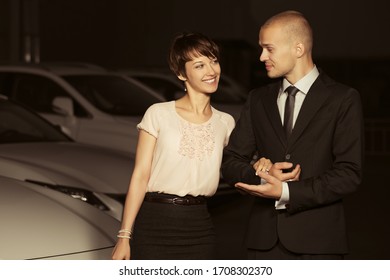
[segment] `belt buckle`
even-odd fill
[[[180,197],[176,197],[172,199],[172,203],[175,205],[188,205],[192,204],[189,202],[191,202],[189,198]]]
[[[180,205],[180,204],[175,202],[180,199],[176,197],[172,199],[172,204],[176,205]]]

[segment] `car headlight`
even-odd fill
[[[28,180],[28,179],[25,181],[32,183],[45,187],[58,191],[87,203],[99,209],[104,211],[108,211],[109,207],[102,202],[93,192],[81,188],[66,186],[49,184],[49,183],[42,182],[33,180]]]

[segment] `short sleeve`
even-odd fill
[[[229,141],[230,135],[230,133],[231,135],[233,130],[236,125],[236,123],[233,117],[229,115],[228,126],[228,133],[227,137],[226,142],[225,144],[227,145]]]
[[[158,137],[159,131],[160,129],[158,120],[159,110],[157,104],[154,104],[148,108],[143,117],[140,123],[137,125],[137,129],[140,130],[142,129],[156,138]]]
[[[213,109],[214,111],[218,117],[218,118],[225,130],[224,146],[227,146],[231,134],[235,126],[235,121],[233,117],[229,114],[225,112],[217,110],[214,107]]]
[[[227,132],[225,140],[225,146],[227,145],[231,134],[233,129],[234,129],[235,125],[235,121],[233,117],[231,115],[227,114],[226,115],[226,122]]]

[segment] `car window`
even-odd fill
[[[14,83],[14,87],[12,95],[13,99],[33,109],[38,112],[43,113],[54,113],[52,106],[52,102],[55,97],[60,96],[69,96],[66,92],[52,81],[46,78],[34,75],[26,74],[18,74],[15,78]]]
[[[68,137],[40,117],[29,111],[19,106],[8,101],[0,101],[0,143],[36,142],[47,142],[70,141]]]
[[[73,86],[90,102],[98,109],[109,114],[127,116],[141,116],[144,114],[148,107],[157,102],[161,102],[162,101],[137,85],[127,80],[115,75],[79,75],[77,76],[70,75],[62,77]]]
[[[19,73],[9,73],[6,75],[2,74],[3,76],[0,80],[3,90],[1,91],[6,91],[8,97],[26,106],[39,113],[44,113],[57,114],[53,109],[52,102],[55,97],[64,96],[71,98],[73,100],[75,115],[79,117],[85,117],[89,115],[64,89],[53,81],[45,77],[39,76],[33,74]]]

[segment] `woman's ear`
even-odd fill
[[[188,79],[181,74],[177,76],[180,80],[184,82],[185,81]]]

